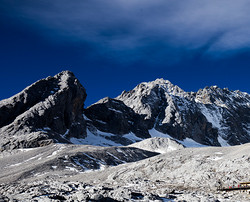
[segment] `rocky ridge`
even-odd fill
[[[221,89],[216,86],[208,87],[201,89],[197,92],[186,92],[169,82],[163,79],[158,79],[154,81],[141,83],[132,90],[127,92],[125,91],[115,99],[123,101],[124,104],[133,109],[135,113],[142,115],[147,123],[148,129],[152,129],[153,128],[178,140],[183,140],[186,138],[190,138],[201,144],[218,146],[235,145],[250,142],[250,95],[239,91],[229,91],[227,88]]]
[[[68,137],[86,137],[86,126],[85,121],[82,116],[84,103],[86,96],[86,91],[80,83],[75,77],[73,73],[68,71],[64,71],[52,77],[48,77],[38,81],[11,98],[0,101],[0,149],[2,150],[20,148],[26,148],[47,145],[53,142],[65,142],[69,143]]]
[[[250,98],[249,94],[238,91],[231,91],[213,86],[202,89],[197,92],[186,92],[169,82],[162,79],[138,85],[135,89],[123,93],[115,99],[105,98],[94,104],[84,109],[84,102],[86,98],[86,91],[72,73],[67,70],[54,76],[43,79],[28,87],[18,94],[0,102],[0,201],[140,201],[178,201],[182,200],[191,201],[249,201],[249,195],[242,193],[223,193],[217,190],[217,185],[218,180],[222,181],[224,187],[244,181],[249,181],[249,144],[229,147],[218,147],[186,148],[178,142],[190,145],[231,145],[249,142],[249,121]],[[93,145],[114,146],[112,147],[99,147]],[[121,145],[130,145],[125,147]]]
[[[128,145],[141,140],[152,137],[171,137],[181,142],[190,139],[202,145],[222,146],[243,144],[250,141],[250,95],[239,91],[231,91],[225,88],[221,89],[216,86],[208,87],[201,89],[197,92],[186,92],[169,81],[162,79],[157,79],[151,82],[143,82],[128,92],[124,91],[121,95],[114,99],[106,97],[84,109],[84,102],[86,98],[86,91],[71,71],[64,71],[54,76],[43,79],[33,84],[14,96],[8,99],[0,101],[0,148],[1,150],[42,146],[55,142],[61,143],[86,144],[105,146],[111,146]],[[156,130],[158,135],[152,134],[152,130]]]

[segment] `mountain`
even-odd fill
[[[56,75],[38,81],[11,98],[0,101],[0,201],[250,201],[249,195],[245,192],[223,192],[217,187],[227,187],[249,181],[249,170],[250,156],[249,151],[250,143],[250,115],[249,94],[238,91],[231,91],[213,86],[202,89],[197,92],[186,92],[167,81],[162,79],[140,84],[130,91],[125,91],[119,96],[114,99],[106,97],[84,109],[84,102],[87,95],[85,90],[72,72],[65,71]],[[237,145],[238,146],[220,147],[226,145]]]
[[[42,146],[54,143],[86,144],[104,146],[117,146],[128,145],[152,137],[159,137],[172,138],[187,146],[200,146],[205,145],[216,146],[237,145],[250,142],[250,95],[239,91],[232,91],[215,86],[202,88],[197,92],[186,92],[169,81],[162,79],[157,79],[151,82],[144,82],[138,85],[133,89],[127,92],[125,91],[116,98],[104,98],[90,106],[84,109],[84,102],[87,96],[86,91],[71,71],[64,71],[52,77],[45,78],[38,81],[11,98],[0,101],[0,150],[10,150],[18,148],[26,148]]]
[[[86,98],[86,91],[80,83],[75,77],[73,73],[68,71],[64,71],[52,77],[40,80],[26,88],[21,92],[8,99],[0,101],[0,150],[35,147],[47,145],[53,142],[70,143],[67,137],[86,137],[86,126],[85,121],[82,115],[83,111],[84,102]]]
[[[226,88],[222,89],[215,86],[202,88],[197,92],[186,92],[169,81],[162,79],[156,79],[155,81],[149,82],[144,82],[138,85],[132,90],[126,92],[125,90],[121,95],[114,99],[106,98],[92,105],[85,110],[86,116],[91,120],[89,125],[93,126],[99,130],[112,133],[124,137],[125,134],[132,133],[138,137],[143,139],[156,136],[163,137],[171,137],[184,143],[188,140],[192,140],[203,145],[219,146],[236,145],[250,142],[250,95],[239,91],[231,91]]]

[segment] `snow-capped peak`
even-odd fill
[[[167,93],[180,96],[184,96],[182,95],[185,94],[185,91],[184,91],[180,88],[177,86],[173,84],[168,80],[165,80],[162,78],[149,82],[143,82],[135,87],[134,90],[136,91],[143,92],[143,91],[148,94],[149,94],[150,91],[156,88],[162,89]]]

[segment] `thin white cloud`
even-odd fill
[[[86,0],[76,0],[72,1],[60,0],[55,0],[46,2],[38,0],[34,1],[29,0],[25,0],[20,4],[16,4],[12,2],[12,11],[33,24],[33,25],[45,30],[44,34],[54,36],[62,36],[71,40],[86,41],[97,44],[102,47],[115,51],[126,51],[140,49],[159,43],[164,44],[168,48],[195,50],[207,46],[206,51],[207,54],[219,53],[223,55],[223,52],[236,51],[250,47],[250,17],[249,13],[250,1],[246,0],[211,0],[207,1],[193,0],[180,1],[176,0]]]

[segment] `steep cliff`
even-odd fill
[[[80,83],[75,77],[73,73],[68,71],[64,71],[52,77],[40,80],[26,88],[21,92],[8,99],[2,100],[0,103],[0,146],[1,150],[8,149],[32,147],[41,146],[49,144],[52,142],[69,142],[69,138],[72,137],[84,138],[86,135],[86,130],[85,121],[82,116],[83,112],[84,102],[86,98],[86,91]]]
[[[145,116],[144,120],[149,122],[148,129],[154,128],[161,133],[170,135],[170,136],[179,140],[183,140],[186,138],[190,138],[199,143],[206,145],[235,145],[250,142],[250,95],[239,91],[230,91],[227,89],[221,89],[216,86],[208,87],[201,89],[197,92],[186,92],[169,82],[163,79],[159,79],[147,83],[145,82],[140,84],[130,91],[126,92],[125,91],[119,96],[116,99],[123,101],[127,106],[133,109],[135,113]]]

